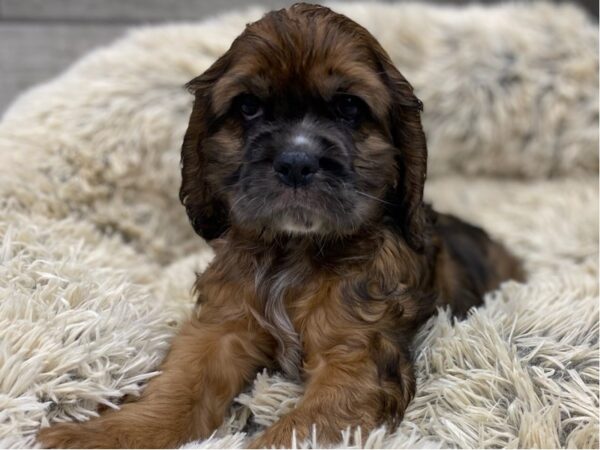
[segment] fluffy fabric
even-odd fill
[[[526,284],[508,283],[487,297],[486,305],[457,324],[443,310],[424,327],[415,345],[418,380],[417,395],[398,430],[378,430],[365,437],[359,430],[345,430],[340,445],[361,447],[599,447],[598,293],[598,27],[570,5],[530,4],[456,8],[421,5],[360,3],[334,6],[371,30],[386,48],[425,104],[424,120],[430,148],[430,176],[425,194],[437,209],[454,213],[483,226],[523,259],[530,276]],[[0,132],[0,446],[33,447],[37,430],[51,421],[83,420],[96,414],[98,406],[114,407],[124,395],[138,395],[161,361],[178,326],[193,304],[190,290],[195,274],[210,262],[211,250],[194,234],[177,199],[179,149],[193,99],[181,87],[224,52],[245,23],[260,16],[261,10],[253,9],[198,24],[181,24],[140,29],[113,45],[90,54],[60,77],[23,95],[2,118]],[[185,448],[244,447],[246,433],[254,434],[293,407],[303,389],[275,374],[264,374],[233,405],[230,417],[212,439]]]

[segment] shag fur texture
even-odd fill
[[[430,175],[425,194],[437,209],[451,212],[482,226],[524,260],[530,278],[526,284],[508,283],[487,297],[486,305],[454,324],[445,310],[428,322],[416,341],[417,394],[398,430],[378,430],[365,437],[359,430],[346,431],[340,444],[368,447],[599,447],[598,262],[598,30],[580,10],[568,5],[528,4],[458,8],[421,5],[357,4],[332,6],[370,29],[414,86],[425,105],[424,121],[430,148]],[[96,414],[98,406],[114,407],[124,395],[137,395],[154,372],[180,322],[191,311],[194,271],[204,270],[212,251],[194,234],[177,199],[180,147],[193,98],[181,87],[227,49],[232,39],[263,11],[253,9],[198,24],[182,24],[138,30],[113,45],[89,55],[57,79],[23,94],[0,122],[0,446],[33,447],[38,428],[54,421],[83,420]],[[249,391],[237,397],[229,418],[214,438],[202,443],[189,443],[186,448],[243,447],[247,437],[292,408],[302,389],[277,374],[261,374]]]

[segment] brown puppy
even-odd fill
[[[210,435],[221,423],[232,400],[263,367],[277,368],[305,382],[305,393],[297,408],[264,432],[251,446],[290,446],[293,428],[299,439],[307,437],[313,423],[321,443],[338,442],[342,428],[361,426],[364,430],[399,421],[416,390],[409,345],[417,328],[441,305],[449,304],[459,316],[482,301],[482,295],[509,277],[520,277],[519,263],[482,231],[453,217],[437,214],[422,203],[427,151],[420,120],[421,103],[375,39],[356,23],[323,7],[301,4],[269,14],[247,27],[225,55],[189,85],[196,98],[183,148],[181,198],[196,231],[214,244],[216,258],[196,282],[199,310],[173,341],[172,348],[161,368],[162,374],[150,381],[141,398],[82,424],[61,424],[41,431],[39,438],[48,447],[170,447]]]

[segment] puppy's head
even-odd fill
[[[232,226],[262,235],[323,236],[341,236],[354,234],[387,220],[396,224],[412,247],[419,249],[422,245],[423,210],[422,205],[423,185],[426,172],[426,146],[420,120],[421,105],[410,85],[392,64],[389,57],[370,33],[346,17],[319,6],[299,4],[287,9],[270,13],[248,27],[233,43],[230,49],[203,74],[187,85],[196,97],[182,151],[182,184],[180,196],[196,232],[210,241]]]

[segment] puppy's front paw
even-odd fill
[[[108,442],[105,435],[101,434],[94,430],[91,430],[83,424],[75,423],[62,423],[46,428],[41,429],[37,436],[38,441],[46,448],[109,448],[114,447],[114,443]]]
[[[283,448],[303,448],[308,440],[316,440],[317,447],[311,448],[321,448],[325,446],[338,445],[343,441],[342,430],[350,426],[338,421],[334,420],[330,417],[326,417],[308,412],[296,410],[283,417],[250,442],[247,447],[252,448],[280,449]],[[314,446],[314,443],[308,445]],[[363,428],[368,430],[371,428]]]
[[[268,428],[261,434],[254,439],[248,444],[249,448],[258,448],[275,449],[299,447],[310,435],[310,427],[308,423],[302,423],[293,413],[283,417],[277,422]],[[294,438],[296,442],[293,442]]]
[[[255,449],[281,449],[298,447],[302,440],[296,440],[296,445],[293,445],[292,440],[292,434],[280,433],[276,431],[266,430],[266,431],[254,439],[248,444],[248,448]]]
[[[165,427],[163,424],[148,420],[139,420],[143,413],[138,413],[134,416],[130,412],[125,415],[119,410],[82,423],[62,423],[40,430],[37,436],[39,442],[46,448],[172,448],[181,445],[185,440],[185,432],[176,426]]]

